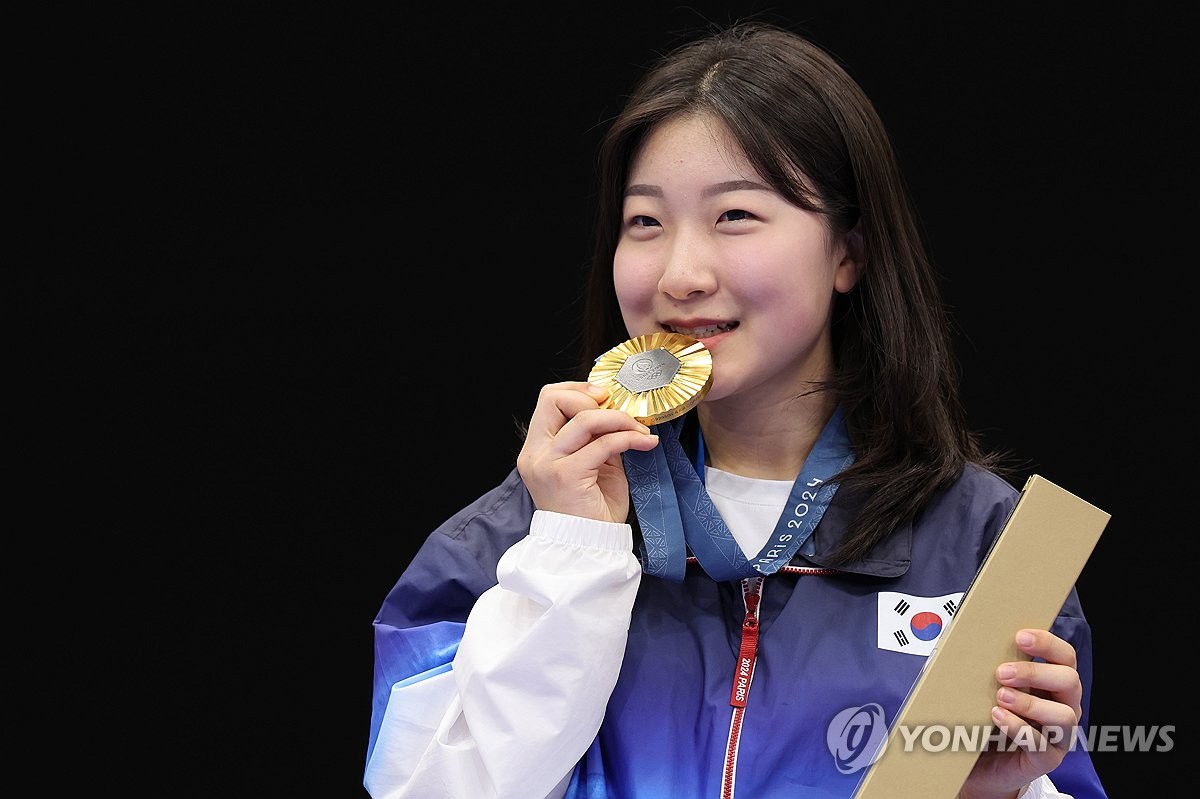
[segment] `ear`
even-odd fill
[[[839,293],[845,294],[850,292],[858,282],[863,264],[864,250],[864,240],[861,232],[861,219],[849,232],[844,235],[842,243],[843,257],[836,268],[834,289]]]

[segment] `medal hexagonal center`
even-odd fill
[[[671,383],[680,369],[681,362],[666,349],[656,349],[635,354],[627,359],[618,372],[615,379],[630,392],[640,393],[665,387]]]

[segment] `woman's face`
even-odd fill
[[[857,280],[858,265],[842,238],[833,239],[822,216],[790,204],[754,171],[721,122],[710,116],[688,116],[666,121],[649,135],[632,162],[625,193],[621,231],[614,257],[614,286],[625,325],[631,337],[669,329],[700,339],[714,355],[713,384],[706,403],[752,391],[764,399],[785,401],[806,388],[805,381],[827,377],[832,366],[831,315],[835,293],[849,291]]]

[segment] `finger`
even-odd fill
[[[583,446],[577,453],[591,468],[598,468],[602,464],[617,466],[621,465],[620,454],[629,450],[648,451],[653,449],[658,445],[659,437],[651,432],[641,432],[637,430],[623,430],[602,435]]]
[[[1025,629],[1018,631],[1015,639],[1017,646],[1024,652],[1034,658],[1040,658],[1050,663],[1054,663],[1077,668],[1077,656],[1073,647],[1070,643],[1048,631],[1035,629]]]
[[[1001,664],[996,671],[996,679],[1001,685],[1020,689],[1031,689],[1055,695],[1070,695],[1081,688],[1081,682],[1077,671],[1073,667],[1032,661],[1018,661]]]
[[[1077,728],[1068,709],[1061,705],[1043,700],[1031,698],[1044,705],[1039,709],[1039,718],[1029,718],[1005,706],[1009,702],[1009,698],[1001,699],[998,691],[998,704],[992,708],[991,717],[994,724],[1011,742],[1011,747],[1023,750],[1036,762],[1041,762],[1046,765],[1037,771],[1042,774],[1055,767],[1073,743]],[[1013,696],[1011,700],[1019,702],[1019,697]]]
[[[1072,725],[1081,718],[1082,684],[1077,671],[1069,667],[1042,663],[1026,662],[1003,664],[997,671],[997,678],[1001,685],[1000,691],[1012,691],[1020,697],[1029,697],[1011,705],[1001,703],[1005,706],[1016,708],[1021,715],[1026,715],[1024,711],[1033,712],[1033,700],[1048,701],[1068,709],[1072,717],[1069,721]]]
[[[996,705],[998,709],[1020,718],[1023,723],[1028,723],[1042,730],[1058,730],[1057,739],[1063,739],[1065,731],[1076,726],[1079,720],[1078,710],[1068,704],[1010,687],[1003,686],[996,691]]]
[[[607,398],[607,390],[589,383],[576,381],[559,382],[542,386],[529,426],[530,434],[536,432],[553,437],[569,421],[583,410],[598,408],[600,402]]]
[[[558,432],[554,438],[554,447],[565,454],[579,451],[590,443],[613,434],[628,432],[643,437],[651,434],[650,428],[623,411],[608,409],[598,409],[594,407],[577,412]],[[620,452],[630,447],[626,447],[612,451]],[[623,441],[629,437],[619,437]]]
[[[1034,660],[1003,663],[997,668],[996,679],[1003,686],[1020,689],[1038,694],[1065,704],[1072,708],[1078,718],[1081,712],[1082,683],[1076,668],[1077,659],[1074,648],[1066,641],[1046,631],[1022,630],[1016,636],[1017,646],[1032,656],[1044,658],[1045,663]]]

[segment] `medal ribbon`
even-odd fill
[[[660,436],[660,445],[649,452],[626,451],[622,457],[642,535],[643,571],[678,583],[683,580],[689,548],[704,570],[715,580],[724,581],[771,574],[787,564],[814,531],[838,487],[830,478],[854,461],[843,413],[839,406],[823,428],[799,474],[770,539],[754,558],[748,559],[708,496],[702,477],[703,463],[694,466],[678,440],[683,419],[657,424],[652,429]]]

